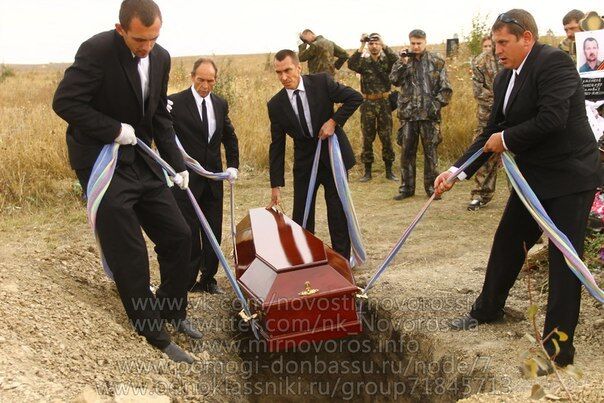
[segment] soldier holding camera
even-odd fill
[[[433,183],[437,175],[437,148],[442,139],[440,131],[441,108],[447,105],[452,95],[452,89],[447,77],[444,59],[437,54],[426,50],[426,35],[424,31],[415,28],[409,35],[411,49],[400,53],[400,59],[394,64],[390,76],[392,84],[400,87],[400,94],[398,100],[398,115],[401,125],[397,137],[397,143],[402,147],[401,158],[401,186],[394,200],[402,200],[415,194],[416,155],[418,146],[418,139],[421,138],[424,152],[424,188],[429,197],[434,193]]]
[[[392,49],[384,45],[379,34],[362,34],[360,48],[354,53],[348,61],[348,67],[361,75],[361,91],[365,100],[361,106],[361,124],[363,139],[363,148],[361,159],[365,166],[365,174],[359,181],[366,182],[372,179],[371,167],[374,161],[373,144],[377,133],[382,144],[382,158],[385,164],[385,174],[387,179],[397,180],[392,171],[392,165],[395,157],[391,141],[392,127],[392,116],[388,98],[391,87],[389,74],[398,57]],[[363,55],[366,45],[369,51],[368,55]]]
[[[308,66],[309,74],[314,74],[323,72],[327,73],[333,78],[335,75],[335,71],[340,69],[349,57],[348,52],[333,42],[320,35],[316,35],[309,29],[305,29],[299,36],[302,42],[299,46],[298,58],[300,62],[308,61]]]

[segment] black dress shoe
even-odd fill
[[[184,362],[190,364],[192,364],[194,361],[193,357],[186,352],[173,342],[171,342],[168,346],[160,350],[169,357],[172,361],[177,362]]]
[[[464,330],[473,330],[478,327],[479,321],[468,314],[468,315],[454,319],[449,323],[449,329],[459,331]]]
[[[406,192],[402,192],[397,195],[393,197],[393,199],[399,201],[404,199],[407,198],[414,196],[414,195],[415,194]]]
[[[201,332],[195,328],[193,324],[189,321],[189,320],[185,319],[183,320],[179,320],[177,325],[176,325],[175,329],[177,332],[185,334],[190,337],[194,339],[201,339],[203,336]]]
[[[224,294],[224,291],[217,285],[218,284],[213,282],[208,284],[207,284],[204,291],[210,294]]]

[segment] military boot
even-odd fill
[[[385,165],[385,173],[386,179],[394,181],[398,181],[398,178],[393,174],[392,169],[392,162],[386,162]]]
[[[371,170],[372,164],[370,163],[365,163],[365,172],[363,177],[361,177],[359,181],[362,182],[366,182],[371,180],[372,178]]]

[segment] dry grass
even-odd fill
[[[66,65],[49,65],[14,69],[14,76],[8,77],[0,84],[0,211],[22,208],[34,208],[77,200],[79,191],[67,160],[65,141],[65,123],[52,112],[51,105],[52,96]],[[223,56],[215,57],[219,67],[219,83],[215,91],[226,97],[230,104],[230,114],[239,138],[241,162],[244,169],[265,171],[268,165],[269,125],[265,103],[281,88],[271,69],[271,54],[255,55]],[[475,104],[472,97],[468,61],[469,56],[463,54],[456,59],[450,60],[447,67],[454,92],[451,104],[444,109],[442,130],[444,139],[441,149],[442,159],[449,160],[458,156],[470,140],[475,124]],[[173,62],[169,92],[177,92],[189,86],[189,73],[194,57],[176,58]],[[359,113],[355,113],[345,127],[354,149],[360,154],[361,138]],[[355,74],[344,67],[338,74],[338,80],[358,89],[359,81]],[[375,153],[380,161],[379,146],[376,142]],[[292,152],[291,142],[288,141],[290,157]]]

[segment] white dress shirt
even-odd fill
[[[517,75],[519,76],[521,70],[527,59],[530,52],[529,51],[522,62],[518,68],[513,70],[512,75],[507,87],[503,105],[503,112],[505,115],[505,112],[509,98],[513,89]],[[505,131],[502,131],[502,139],[504,150],[508,150],[507,145],[506,147],[504,135]]]
[[[208,122],[208,143],[211,139],[216,129],[216,121],[215,114],[212,103],[210,93],[205,97],[201,97],[192,85],[191,90],[193,94],[196,103],[200,118],[203,123],[202,108],[202,102],[205,100]]]
[[[137,67],[140,79],[141,80],[142,96],[143,101],[146,101],[149,93],[149,58],[148,56],[144,58],[140,58]]]
[[[299,90],[299,95],[301,99],[304,113],[310,134],[314,137],[314,133],[311,120],[310,109],[302,77],[300,77],[299,86],[298,84],[297,90]],[[286,89],[289,99],[295,114],[299,120],[298,111],[296,96],[293,89]]]

